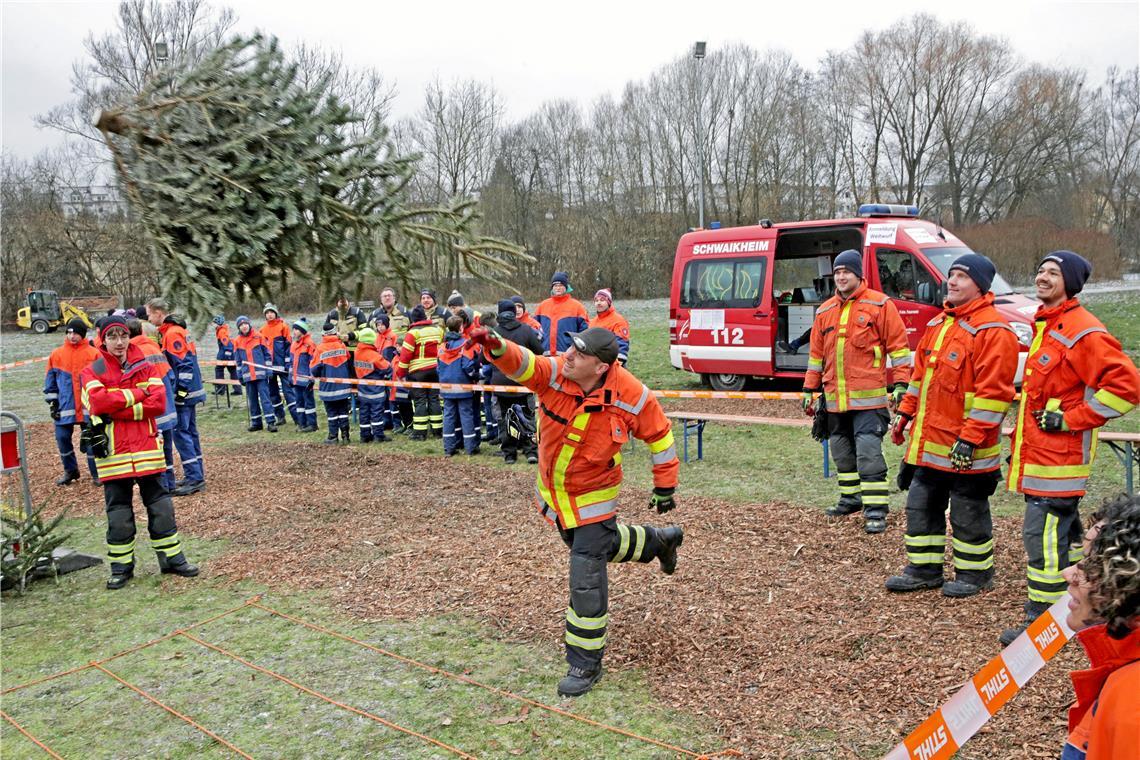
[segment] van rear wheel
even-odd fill
[[[730,374],[710,373],[708,376],[712,388],[717,391],[742,391],[746,382],[746,376],[735,374]]]

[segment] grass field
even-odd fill
[[[170,579],[148,572],[119,594],[102,590],[103,568],[34,584],[25,597],[3,596],[0,677],[5,688],[135,646],[264,594],[268,605],[405,655],[541,702],[554,702],[553,685],[564,669],[555,641],[543,646],[511,642],[476,622],[448,616],[405,622],[362,620],[344,613],[327,595],[265,588],[234,578]],[[249,608],[198,629],[195,635],[330,696],[483,757],[672,757],[673,753],[467,686]],[[108,664],[108,668],[229,739],[255,757],[445,757],[448,753],[325,703],[180,636]],[[3,695],[3,709],[66,757],[207,757],[231,753],[95,670]],[[700,495],[738,506],[782,502],[819,510],[835,500],[835,482],[822,479],[821,448],[801,429],[708,425],[704,461],[682,465],[679,499]],[[715,726],[701,717],[663,708],[647,687],[643,673],[627,670],[606,676],[605,687],[568,706],[577,713],[679,746],[710,752],[720,749]],[[619,303],[632,325],[631,369],[652,388],[699,388],[698,378],[669,366],[665,301]],[[41,394],[44,364],[5,371],[0,378],[0,406],[34,423],[48,420]],[[268,434],[246,434],[243,403],[228,409],[211,398],[198,414],[202,436],[215,448],[257,446]],[[1140,359],[1140,293],[1093,296],[1086,300],[1135,359]],[[8,334],[0,336],[0,363],[46,355],[63,337]],[[1100,448],[1087,505],[1122,488],[1121,467],[1107,447]],[[69,546],[101,555],[103,521],[93,516],[68,519]],[[5,723],[2,735],[5,758],[42,757],[42,752]],[[643,488],[650,484],[647,450],[636,444],[625,460],[628,481]],[[414,443],[402,438],[381,450],[396,457],[439,454],[438,441]],[[188,537],[193,559],[207,563],[231,549],[226,542]],[[1022,498],[1000,491],[993,503],[998,514],[1018,514]],[[1140,431],[1140,415],[1130,415],[1108,429]],[[288,425],[272,442],[300,441],[303,437]],[[892,492],[892,520],[898,519],[903,495]],[[499,458],[481,457],[480,467],[506,468]],[[200,357],[213,358],[212,339],[201,341]],[[898,462],[902,452],[887,443],[887,462]],[[59,463],[45,460],[32,466],[51,469]],[[669,408],[685,408],[685,401],[669,401]],[[91,488],[90,499],[98,504],[101,494]]]

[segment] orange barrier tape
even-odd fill
[[[1070,594],[1066,594],[1038,618],[1013,642],[995,657],[939,709],[885,756],[883,760],[943,760],[951,757],[1057,653],[1075,634],[1066,622]]]
[[[26,729],[2,710],[0,710],[0,717],[2,717],[10,723],[27,738],[46,752],[50,756],[59,760],[65,760],[58,754],[34,736]]]
[[[728,750],[712,755],[699,754],[671,744],[599,722],[543,703],[520,696],[508,691],[484,684],[471,678],[414,660],[335,631],[303,620],[278,611],[255,601],[250,606],[319,632],[354,644],[412,666],[468,684],[516,701],[614,733],[646,743],[655,745],[673,752],[695,758],[709,758],[721,755],[740,755],[736,750]]]
[[[476,760],[474,756],[431,737],[399,725],[361,709],[345,704],[314,690],[304,686],[280,674],[251,662],[221,647],[202,640],[189,633],[180,632],[181,635],[202,646],[220,653],[248,667],[285,683],[299,690],[316,697],[328,703],[372,720],[394,730],[413,736],[464,758]]]
[[[130,683],[111,671],[96,663],[92,663],[91,665],[141,696],[172,714],[231,750],[241,757],[253,760],[253,758],[223,738],[186,716],[165,704],[144,690]]]
[[[0,371],[2,371],[14,368],[48,361],[49,357],[47,356],[17,361],[0,365]]]
[[[170,639],[179,634],[180,631],[174,631],[165,635],[112,655],[104,659],[91,662],[87,664],[59,672],[1,690],[0,695],[6,694],[27,688],[42,683],[50,681],[104,664],[127,655]],[[188,630],[200,627],[244,609],[256,603],[260,598],[259,594],[239,606],[230,609],[211,617],[185,627],[180,630]]]

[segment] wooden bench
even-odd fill
[[[696,435],[697,461],[703,460],[703,433],[706,422],[769,425],[791,427],[810,427],[812,419],[782,418],[721,414],[690,411],[666,411],[666,418],[682,421],[683,430],[683,462],[689,463],[688,442],[691,433]],[[1134,469],[1140,471],[1140,433],[1102,431],[1098,434],[1098,440],[1108,445],[1124,467],[1125,490],[1131,496],[1135,491]],[[828,442],[823,441],[824,478],[830,477]],[[1012,435],[1012,428],[1006,426],[1002,432],[1005,437]]]

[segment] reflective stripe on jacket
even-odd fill
[[[489,358],[503,373],[537,393],[539,405],[538,419],[539,461],[536,488],[539,509],[546,519],[568,529],[605,520],[615,514],[622,475],[622,446],[633,436],[648,443],[655,487],[676,488],[679,466],[670,423],[653,393],[619,364],[611,367],[600,387],[585,395],[576,383],[562,376],[563,357],[539,357],[519,345],[505,341],[502,355]]]
[[[465,348],[466,339],[459,334],[448,332],[445,345],[440,351],[438,357],[437,373],[440,383],[448,384],[440,389],[441,396],[447,398],[471,398],[474,391],[452,386],[467,384],[472,384],[476,382],[478,371],[478,362],[473,353]]]
[[[953,472],[949,452],[958,438],[975,445],[973,472],[995,471],[1000,467],[1000,425],[1012,402],[1018,359],[1018,341],[1012,328],[993,306],[994,296],[988,293],[961,306],[953,307],[947,304],[944,312],[929,323],[916,351],[914,372],[898,411],[914,419],[905,458],[908,463]]]
[[[185,329],[172,321],[172,317],[168,317],[158,328],[161,338],[162,349],[166,354],[167,360],[173,369],[175,390],[186,390],[185,400],[181,402],[175,400],[176,405],[193,405],[205,402],[206,393],[202,381],[195,348],[189,338]]]
[[[290,381],[292,385],[304,387],[312,385],[311,366],[312,360],[316,352],[316,345],[311,336],[305,332],[300,340],[290,343],[290,360],[289,367]]]
[[[429,319],[413,323],[404,338],[399,354],[399,359],[395,373],[397,378],[401,378],[412,372],[436,369],[439,344],[443,341],[444,331]]]
[[[283,373],[287,371],[291,354],[290,350],[291,342],[290,329],[282,318],[278,318],[267,322],[260,329],[261,334],[268,341],[271,352],[273,370],[278,373]]]
[[[565,332],[581,332],[589,327],[588,315],[584,306],[568,294],[558,296],[551,296],[539,304],[534,313],[540,324],[547,355],[560,354],[569,348],[570,340],[564,336]]]
[[[143,335],[132,337],[130,342],[141,350],[147,361],[155,366],[163,380],[166,403],[163,413],[156,418],[155,422],[159,431],[172,430],[177,427],[177,413],[174,396],[175,391],[173,370],[166,358],[165,354],[152,339]]]
[[[323,401],[346,399],[352,395],[353,385],[334,381],[350,379],[349,349],[337,335],[326,335],[318,345],[311,366],[312,375],[319,380],[319,388],[320,396]]]
[[[810,354],[803,388],[813,390],[824,389],[829,412],[842,412],[888,407],[888,385],[906,382],[910,379],[913,363],[905,326],[893,302],[885,295],[862,284],[846,300],[837,294],[823,303],[817,311],[811,332]]]
[[[84,340],[76,346],[65,340],[64,344],[56,348],[49,356],[43,390],[45,401],[57,401],[60,419],[55,421],[55,425],[71,425],[83,422],[80,378],[82,371],[100,356],[100,352]]]
[[[354,351],[354,371],[357,379],[384,380],[391,378],[391,364],[376,348],[374,344],[358,343]],[[388,393],[388,386],[360,385],[357,389],[358,395],[363,399],[381,399],[386,397]]]
[[[590,319],[588,327],[602,327],[614,333],[617,338],[619,350],[618,359],[623,365],[627,363],[630,343],[630,335],[628,321],[612,305],[610,308]]]
[[[249,333],[244,335],[239,332],[234,341],[234,356],[238,371],[239,380],[243,383],[265,379],[269,372],[272,361],[271,349],[267,340],[258,332],[252,329]]]
[[[165,410],[165,388],[157,366],[148,361],[137,345],[128,345],[125,366],[106,351],[81,373],[83,404],[87,413],[105,422],[109,448],[109,456],[95,459],[98,477],[104,481],[149,475],[165,471],[165,459],[155,419]]]
[[[1121,344],[1107,332],[1102,323],[1073,298],[1052,309],[1039,308],[1035,320],[1035,335],[1025,367],[1021,401],[1013,437],[1008,481],[1010,490],[1032,495],[1058,497],[1083,496],[1097,444],[1097,429],[1107,421],[1131,411],[1140,401],[1140,377],[1134,364],[1121,350]],[[1042,409],[1063,412],[1068,431],[1047,432],[1040,429],[1031,413]]]

